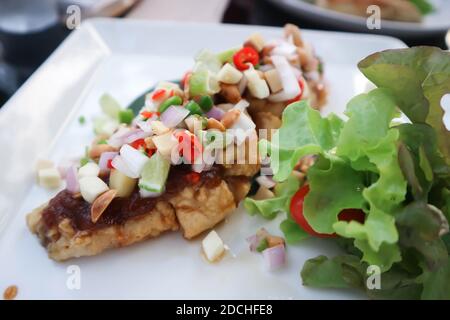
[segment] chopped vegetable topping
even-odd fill
[[[181,105],[182,103],[183,102],[181,97],[177,96],[174,96],[169,98],[160,104],[158,112],[159,111],[161,113],[165,112],[170,106],[175,105]]]
[[[170,167],[170,162],[163,157],[159,152],[156,152],[145,165],[142,171],[142,176],[139,180],[139,187],[147,191],[160,193],[164,191],[166,181],[169,173]]]
[[[206,95],[207,96],[201,96],[199,100],[198,99],[198,103],[201,109],[206,113],[210,111],[213,107],[214,103],[211,97]]]
[[[245,47],[237,51],[233,56],[233,61],[236,68],[241,71],[246,70],[249,68],[248,63],[253,64],[251,65],[256,66],[259,62],[259,55],[257,51],[251,47]]]

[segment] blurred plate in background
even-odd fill
[[[422,22],[418,23],[404,22],[383,20],[381,24],[381,30],[368,30],[366,23],[366,18],[343,13],[323,8],[307,2],[303,0],[267,0],[276,6],[286,10],[302,19],[323,23],[324,27],[343,29],[349,31],[366,32],[377,33],[399,37],[422,37],[436,35],[442,33],[443,36],[450,27],[450,1],[444,0],[431,0],[436,10],[432,13],[425,16]]]

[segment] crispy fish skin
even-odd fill
[[[202,187],[197,190],[192,187],[185,188],[177,195],[170,199],[170,202],[174,208],[184,236],[187,239],[191,239],[220,222],[227,216],[236,209],[236,202],[233,194],[225,181],[222,181],[219,185],[211,189],[210,188]]]
[[[32,233],[36,234],[48,251],[48,256],[52,259],[58,261],[62,261],[83,256],[91,256],[96,255],[107,249],[127,246],[146,239],[156,237],[166,231],[174,231],[179,229],[179,225],[177,221],[173,207],[168,203],[164,201],[160,201],[156,205],[148,214],[132,218],[123,224],[111,226],[99,229],[87,231],[77,231],[73,229],[69,219],[62,220],[58,225],[48,229],[44,224],[42,217],[42,212],[46,205],[40,207],[27,215],[27,224]]]

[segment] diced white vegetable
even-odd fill
[[[275,94],[272,94],[269,98],[270,101],[278,102],[283,101],[289,100],[294,98],[301,93],[301,89],[292,67],[284,56],[275,55],[271,57],[274,65],[279,75],[283,88],[283,90]]]
[[[241,112],[240,116],[230,129],[233,129],[236,139],[237,146],[238,145],[242,144],[249,135],[253,133],[256,126],[252,119],[246,114]]]
[[[238,110],[242,112],[244,112],[249,105],[250,105],[248,101],[244,99],[242,99],[232,108]]]
[[[89,177],[84,177],[79,180],[80,187],[80,191],[83,198],[85,200],[90,203],[93,203],[96,198],[101,194],[105,192],[109,189],[105,182],[99,178],[94,176],[87,176]]]
[[[165,126],[161,121],[153,121],[151,124],[152,132],[156,135],[162,135],[171,130]]]
[[[131,170],[132,171],[138,175],[140,175],[141,172],[145,164],[149,159],[148,157],[141,152],[135,149],[129,145],[123,145],[120,150],[120,154],[124,161]]]
[[[216,231],[213,230],[203,239],[202,244],[203,252],[205,253],[206,257],[210,262],[214,262],[215,261],[222,256],[225,250],[224,244],[222,240],[219,236]]]
[[[40,169],[38,172],[38,182],[41,186],[46,188],[53,189],[59,187],[59,186],[61,182],[61,178],[59,172],[56,168],[52,167],[53,168]]]
[[[167,157],[171,155],[172,150],[178,143],[177,139],[173,136],[172,132],[168,132],[162,135],[156,136],[152,138],[155,145],[158,151],[165,157]]]
[[[100,168],[97,164],[93,162],[90,162],[79,168],[78,173],[78,178],[80,179],[84,177],[93,176],[98,176],[100,172]]]
[[[127,127],[125,127],[121,126],[114,134],[111,135],[107,141],[108,145],[109,145],[115,148],[119,148],[124,144],[124,140],[127,135],[131,132],[131,129]]]
[[[134,189],[137,182],[137,179],[131,178],[127,176],[118,170],[112,169],[111,172],[109,180],[109,186],[112,190],[113,189],[117,191],[116,197],[126,197],[130,196]]]
[[[283,89],[282,83],[277,70],[275,69],[271,69],[271,70],[264,72],[264,76],[269,86],[272,93],[278,92],[279,91]]]
[[[237,84],[241,79],[243,75],[242,73],[230,64],[226,63],[221,69],[218,74],[218,80],[221,82],[228,84]]]
[[[295,53],[297,48],[296,47],[296,46],[286,41],[282,41],[281,43],[274,47],[270,54],[273,56],[274,55],[278,55],[287,57]]]
[[[252,33],[248,39],[248,40],[258,52],[262,50],[265,44],[265,42],[261,34],[257,33]]]
[[[249,69],[249,70],[244,71],[244,74],[248,81],[248,82],[247,86],[250,91],[250,92],[255,98],[262,99],[267,98],[270,94],[269,88],[265,80],[261,79],[257,71],[253,69]]]
[[[116,156],[112,161],[111,165],[116,169],[125,175],[131,178],[138,178],[139,176],[139,174],[131,170],[122,157],[119,155],[120,156]]]
[[[188,117],[184,120],[184,121],[187,127],[190,132],[195,133],[202,129],[203,127],[203,119],[197,115],[192,115]]]

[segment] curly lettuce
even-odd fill
[[[310,190],[305,199],[303,213],[310,226],[318,233],[336,233],[339,237],[335,240],[340,243],[345,242],[345,255],[329,258],[320,256],[306,262],[301,273],[304,285],[337,288],[354,287],[362,289],[372,298],[391,299],[450,299],[449,224],[450,208],[450,135],[443,122],[443,110],[440,104],[442,97],[450,91],[450,53],[432,47],[419,47],[407,49],[390,50],[374,54],[359,63],[360,72],[379,87],[368,93],[356,96],[349,102],[345,113],[349,118],[345,122],[333,114],[325,118],[303,102],[291,104],[284,110],[281,127],[273,136],[273,141],[260,141],[260,151],[270,156],[275,180],[284,182],[304,155],[318,154],[317,162],[308,170],[307,181]],[[367,268],[375,264],[381,271],[382,289],[370,290],[366,288]],[[364,222],[339,220],[339,212],[348,208],[364,210],[366,217]],[[289,233],[291,240],[300,241],[306,237],[292,219],[287,219],[281,226],[283,231]],[[277,203],[278,211],[289,211],[290,194]],[[396,125],[393,119],[397,117],[399,109],[412,122]],[[264,216],[264,206],[261,202],[257,211]]]

